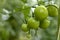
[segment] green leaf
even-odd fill
[[[23,13],[25,18],[28,18],[30,13],[30,9],[32,9],[28,6],[24,6],[24,10],[23,8],[22,13]]]

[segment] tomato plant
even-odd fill
[[[57,31],[58,27],[57,28],[58,23],[57,20],[60,21],[57,19],[60,19],[58,16],[60,15],[58,11],[59,7],[59,2],[56,2],[59,0],[55,1],[57,0],[0,0],[0,40],[56,40],[57,39],[56,35],[57,36],[56,34],[58,34],[58,29]]]

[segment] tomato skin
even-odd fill
[[[44,29],[47,29],[48,28],[50,24],[50,20],[46,19],[41,22],[41,26],[40,27]]]
[[[46,7],[42,5],[37,7],[36,7],[34,11],[35,17],[37,20],[42,20],[48,17],[48,11]]]
[[[21,29],[23,30],[21,31],[27,32],[28,31],[27,24],[22,24]]]
[[[39,25],[39,21],[37,21],[33,18],[29,18],[27,24],[28,22],[28,27],[34,29],[38,29]]]
[[[58,16],[58,11],[57,7],[56,7],[53,5],[48,5],[47,7],[49,15],[49,16],[53,17]]]
[[[32,37],[31,34],[27,34],[27,38],[31,38]]]

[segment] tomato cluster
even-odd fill
[[[47,29],[48,28],[50,24],[50,19],[49,21],[48,17],[54,17],[58,16],[58,9],[53,5],[43,6],[45,5],[41,5],[37,7],[36,7],[34,11],[34,17],[32,17],[27,20],[27,24],[22,24],[22,27],[21,27],[24,32],[26,32],[31,29],[39,30],[38,29],[38,28]]]

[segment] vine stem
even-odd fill
[[[59,35],[60,23],[59,21],[60,17],[59,18],[60,14],[60,7],[59,5],[58,15],[59,13],[58,18],[58,23],[57,34],[57,40],[59,40]]]
[[[60,28],[58,26],[57,35],[57,40],[59,40],[59,30]]]
[[[60,9],[58,10],[59,15],[58,16],[57,40],[59,40],[59,35],[60,33],[59,33],[59,29],[60,29],[60,22],[59,22],[60,17],[59,16],[60,15]],[[59,7],[60,8],[60,7]]]

